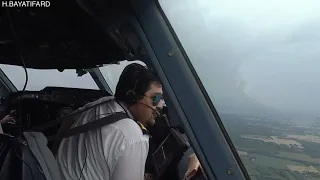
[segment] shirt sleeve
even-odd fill
[[[140,141],[129,145],[122,151],[120,153],[115,163],[114,169],[111,180],[144,180],[145,165],[149,147],[148,146],[148,142],[144,141]]]

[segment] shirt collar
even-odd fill
[[[149,134],[149,132],[145,126],[141,123],[138,121],[136,121],[131,113],[128,109],[126,105],[124,105],[126,104],[122,102],[118,102],[124,109],[124,110],[128,115],[128,116],[136,122],[137,122],[137,123],[139,126],[144,132],[145,133]]]
[[[131,113],[125,104],[125,103],[118,101],[116,102],[119,103],[122,108],[124,108],[124,110],[128,115],[131,119],[134,119],[133,115]]]

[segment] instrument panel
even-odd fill
[[[38,100],[45,101],[53,103],[66,104],[73,106],[78,106],[78,107],[82,106],[87,103],[95,100],[100,98],[104,96],[111,96],[111,94],[105,91],[86,89],[69,88],[59,87],[47,87],[40,91],[27,91],[21,92],[21,91],[10,94],[10,96],[2,99],[1,100],[0,104],[14,104],[22,100],[30,99],[34,100]]]
[[[17,120],[21,126],[25,129],[29,129],[36,126],[42,125],[46,123],[60,118],[70,113],[89,102],[91,102],[105,96],[111,96],[111,94],[105,91],[86,89],[69,88],[57,87],[47,87],[40,91],[32,91],[16,92],[12,93],[8,96],[0,100],[0,108],[1,118],[8,114],[12,110],[17,110]]]

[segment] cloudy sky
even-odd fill
[[[160,3],[184,47],[190,59],[219,112],[234,113],[253,113],[262,114],[268,112],[272,114],[280,113],[320,116],[320,29],[320,0],[244,0],[240,1],[230,0],[160,0]],[[33,70],[29,70],[29,80],[28,89],[39,90],[46,86],[64,86],[84,88],[98,88],[88,74],[77,78],[75,71],[70,70],[60,73],[55,70],[42,72],[41,76]],[[121,71],[129,63],[125,62],[120,65],[105,66],[102,71],[113,90],[114,89]],[[4,70],[21,90],[25,76],[22,68],[2,66]]]
[[[320,50],[320,1],[314,0],[244,0],[240,1],[230,0],[160,0],[160,3],[184,47],[189,57],[216,106],[222,111],[227,107],[244,110],[253,110],[251,105],[265,107],[283,113],[294,113],[320,115]]]

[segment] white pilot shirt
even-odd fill
[[[149,148],[149,136],[143,134],[141,129],[137,123],[132,119],[126,118],[96,130],[91,131],[65,139],[61,143],[57,155],[58,164],[61,170],[63,180],[68,180],[143,180],[144,176],[145,164]],[[88,104],[83,107],[84,108],[95,105],[97,106],[89,110],[79,114],[76,121],[72,127],[84,124],[92,120],[99,114],[101,118],[113,112],[119,112],[123,111],[122,106],[115,102],[112,97],[105,97]]]

